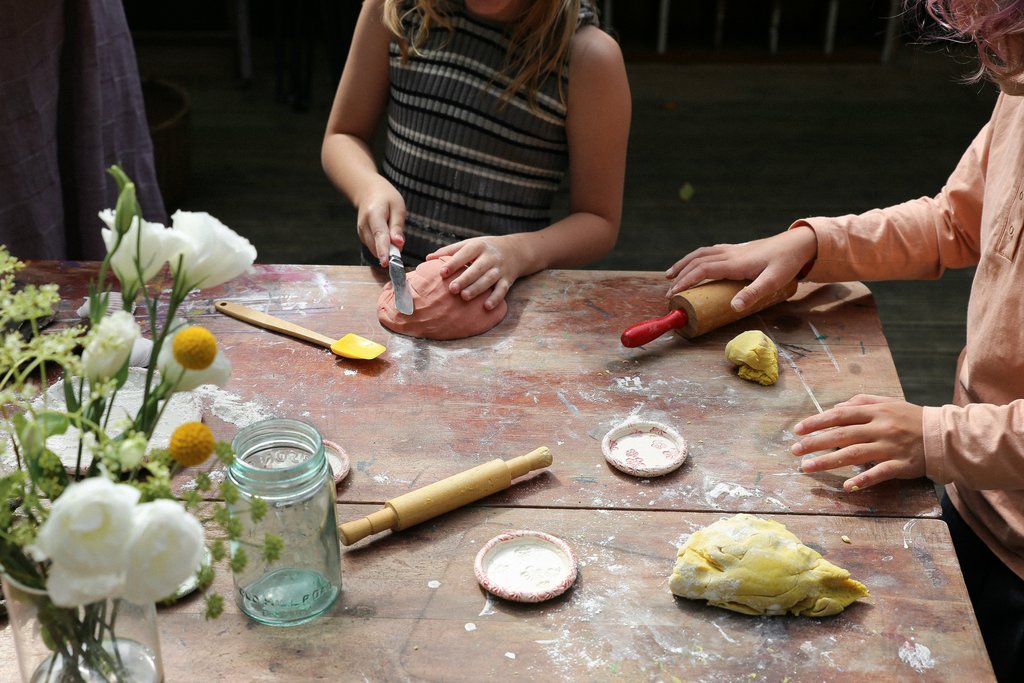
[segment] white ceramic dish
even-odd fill
[[[651,477],[664,475],[676,469],[683,464],[687,456],[687,445],[685,439],[671,427],[657,422],[640,420],[629,420],[615,427],[606,434],[602,442],[602,450],[607,461],[622,472],[639,477]]]
[[[503,533],[487,542],[476,556],[474,569],[477,580],[484,589],[499,597],[513,601],[533,603],[550,599],[565,592],[575,581],[578,569],[576,558],[568,545],[558,538],[542,532],[522,530],[516,530]]]

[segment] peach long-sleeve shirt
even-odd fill
[[[927,477],[945,486],[952,502],[971,528],[1007,566],[1024,579],[1024,249],[1020,246],[1024,224],[1024,98],[1000,95],[990,120],[973,141],[940,193],[883,209],[834,218],[810,218],[793,225],[810,225],[817,235],[819,253],[806,279],[822,282],[852,280],[931,279],[939,277],[946,268],[977,266],[968,306],[966,345],[960,355],[953,404],[923,409],[923,429]]]

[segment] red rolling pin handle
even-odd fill
[[[685,327],[687,323],[687,313],[681,309],[674,309],[662,317],[641,322],[626,329],[621,336],[622,345],[629,348],[637,347],[649,343],[668,331]]]

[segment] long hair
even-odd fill
[[[945,32],[972,42],[977,46],[980,66],[970,80],[978,81],[986,75],[996,82],[1016,80],[1024,73],[1024,0],[915,0],[922,3],[930,16],[935,19]]]
[[[564,103],[565,97],[562,74],[567,62],[571,41],[576,31],[581,3],[593,11],[590,0],[535,0],[529,3],[524,14],[514,22],[502,75],[509,81],[502,95],[505,99],[509,99],[522,88],[531,104],[535,104],[538,91],[548,77],[557,78],[559,99]],[[404,61],[410,52],[418,53],[432,30],[442,29],[452,33],[453,29],[449,15],[455,3],[451,0],[385,0],[383,22],[396,38]],[[421,17],[418,29],[410,37],[403,28],[404,17],[417,14]]]

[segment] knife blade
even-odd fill
[[[404,315],[412,315],[414,311],[414,306],[410,290],[407,283],[405,269],[398,247],[392,244],[389,250],[389,274],[394,290],[394,298],[396,309]]]

